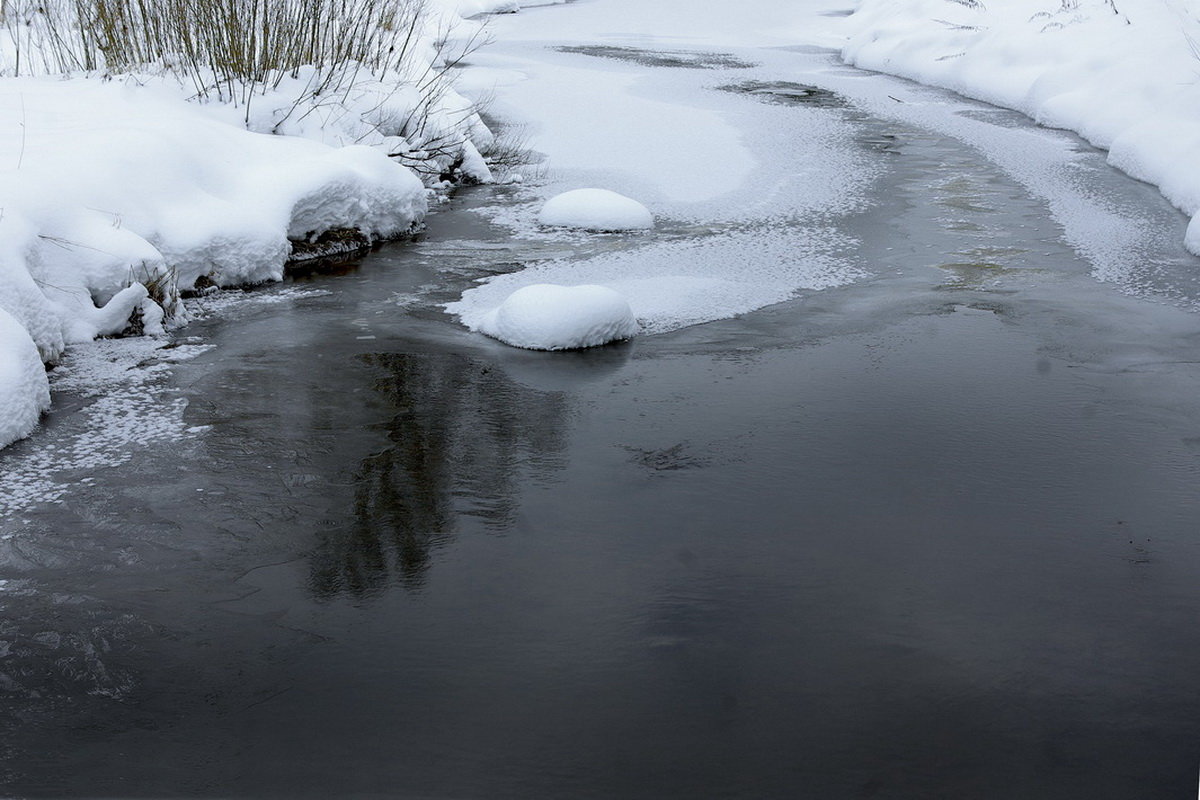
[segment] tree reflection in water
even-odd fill
[[[492,531],[508,530],[515,516],[517,479],[549,475],[560,465],[564,442],[565,399],[561,393],[536,391],[512,382],[499,368],[455,354],[368,354],[361,358],[382,373],[374,388],[392,417],[380,425],[393,445],[363,459],[353,476],[353,511],[345,525],[325,533],[313,556],[310,585],[314,595],[324,600],[343,594],[360,598],[381,592],[396,581],[410,590],[421,588],[434,551],[453,537],[460,516],[476,516]]]

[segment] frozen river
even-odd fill
[[[412,242],[387,246],[346,271],[218,299],[166,349],[133,340],[80,348],[59,373],[56,406],[42,432],[0,455],[0,794],[20,796],[366,796],[420,798],[972,797],[1005,798],[1187,798],[1195,792],[1200,748],[1200,262],[1180,248],[1185,221],[1150,188],[1115,173],[1087,146],[998,110],[841,66],[825,50],[706,50],[701,64],[607,39],[601,50],[577,41],[498,44],[496,58],[581,70],[637,69],[647,103],[665,96],[747,122],[745,169],[701,186],[641,185],[668,210],[651,236],[551,236],[526,224],[544,192],[585,175],[634,193],[628,178],[590,173],[583,158],[534,186],[465,190]],[[543,263],[555,275],[613,274],[642,260],[659,272],[751,285],[736,301],[767,308],[584,353],[516,351],[467,331],[441,309],[480,278]],[[854,185],[836,186],[807,158],[836,158]],[[773,276],[789,282],[781,304],[756,291]],[[675,196],[739,186],[690,206]]]

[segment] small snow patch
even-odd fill
[[[594,231],[618,231],[648,229],[654,227],[654,218],[648,209],[639,202],[614,192],[602,189],[578,189],[554,196],[542,208],[537,221],[544,226],[577,228]]]
[[[514,291],[500,306],[483,316],[477,328],[480,332],[513,346],[538,350],[561,350],[586,348],[632,337],[637,332],[637,324],[627,300],[615,290],[596,285],[566,286],[547,284],[534,284]]]

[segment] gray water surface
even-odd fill
[[[642,246],[635,237],[603,236],[580,243],[508,235],[475,211],[514,201],[507,187],[462,192],[417,241],[384,247],[347,273],[258,290],[279,302],[237,304],[178,333],[216,347],[165,372],[161,391],[186,401],[184,435],[130,445],[127,461],[53,476],[68,487],[57,502],[28,505],[0,520],[0,757],[0,788],[15,796],[370,796],[411,798],[670,797],[1191,798],[1200,764],[1200,320],[1193,311],[1197,262],[1179,248],[1184,221],[1148,189],[1085,157],[1084,180],[1169,229],[1126,285],[1098,282],[1040,201],[964,143],[860,113],[847,104],[864,155],[880,167],[872,204],[834,220],[858,245],[864,280],[740,317],[582,353],[519,352],[465,331],[438,309],[476,278],[541,258]],[[95,399],[62,393],[43,433],[0,454],[10,479],[37,454],[62,445]]]

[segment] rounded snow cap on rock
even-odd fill
[[[569,191],[551,198],[543,207],[538,218],[539,223],[547,226],[566,227],[594,231],[621,231],[653,228],[654,218],[648,209],[639,202],[609,190],[589,188]]]
[[[480,332],[513,346],[538,350],[561,350],[586,348],[632,337],[636,333],[637,324],[628,302],[620,293],[608,288],[594,285],[566,286],[547,284],[536,284],[517,289],[497,308],[485,316],[479,327]]]

